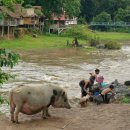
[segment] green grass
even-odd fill
[[[130,102],[130,98],[125,96],[125,97],[122,98],[120,102],[124,104],[129,104]]]
[[[66,44],[67,40],[71,41],[69,42],[72,43],[73,38],[62,37],[56,36],[48,36],[42,35],[44,36],[39,36],[36,38],[31,37],[33,36],[24,36],[24,37],[20,39],[8,40],[0,40],[0,48],[11,49],[34,49],[49,48],[67,48]],[[87,42],[84,40],[78,40],[80,44],[84,44]]]
[[[112,32],[96,32],[96,35],[102,40],[111,40],[124,41],[130,41],[130,33],[126,33]]]
[[[20,39],[4,40],[0,40],[0,48],[11,49],[34,49],[51,48],[67,48],[66,44],[67,40],[69,40],[71,44],[72,43],[73,37],[62,37],[55,35],[48,36],[46,35],[39,36],[36,38],[31,37],[33,36],[26,36],[28,35],[24,36],[24,37]],[[94,32],[95,36],[98,36],[100,40],[108,41],[112,40],[119,41],[130,41],[130,35],[129,33],[125,33],[109,32]],[[79,44],[86,44],[86,40],[80,40],[78,37]]]

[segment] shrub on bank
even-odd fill
[[[105,44],[105,48],[110,49],[120,49],[121,48],[121,44],[115,41],[110,41],[106,43]]]
[[[89,40],[94,33],[93,34],[92,30],[88,29],[89,28],[85,25],[73,25],[75,26],[68,27],[68,29],[61,34],[61,36],[70,37],[76,37],[80,39]]]
[[[95,36],[89,39],[89,45],[95,47],[100,44],[99,37]]]
[[[122,98],[120,102],[123,103],[127,104],[130,103],[130,98],[126,96]]]

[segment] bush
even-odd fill
[[[126,103],[126,104],[130,103],[130,98],[126,96],[122,98],[120,102],[122,103]]]
[[[31,35],[36,34],[41,34],[40,30],[38,29],[40,28],[28,28],[27,30],[27,34],[33,34]]]
[[[16,38],[20,38],[24,36],[25,32],[25,30],[21,28],[16,28],[14,32],[15,39]]]
[[[93,18],[93,22],[111,22],[112,20],[111,19],[111,15],[106,12],[101,12],[100,14],[96,15],[97,16]]]
[[[96,36],[92,37],[89,41],[89,45],[92,46],[96,47],[96,46],[100,44],[99,38]]]
[[[35,10],[35,12],[39,17],[43,16],[43,14],[41,10]]]
[[[4,99],[4,98],[0,96],[0,104],[3,104],[5,100]]]
[[[32,5],[31,4],[27,4],[26,6],[25,4],[25,8],[32,8]]]
[[[106,43],[105,44],[105,48],[110,49],[120,49],[121,48],[121,44],[115,41],[110,41]]]
[[[84,17],[80,17],[78,20],[78,24],[86,24],[87,23],[85,18]]]
[[[0,104],[6,103],[9,104],[9,101],[3,97],[1,95],[0,98]]]
[[[76,37],[81,39],[88,40],[92,37],[90,36],[93,35],[93,32],[89,29],[88,28],[86,25],[75,25],[68,28],[68,29],[61,34],[61,36],[72,37]]]

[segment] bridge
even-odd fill
[[[117,27],[130,27],[130,22],[91,22],[89,26],[104,26]]]

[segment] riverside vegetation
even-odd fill
[[[128,41],[130,40],[130,34],[128,33],[109,32],[99,32],[90,30],[86,25],[75,25],[63,32],[60,36],[54,35],[47,35],[43,34],[38,35],[35,39],[32,35],[33,34],[24,35],[22,38],[9,40],[0,40],[0,46],[1,48],[14,49],[25,49],[44,48],[67,48],[66,43],[66,42],[68,39],[71,44],[75,36],[76,37],[77,37],[80,44],[88,46],[92,42],[94,42],[94,46],[104,43],[106,46],[106,48],[111,49],[118,49],[121,47],[119,43],[119,42]]]

